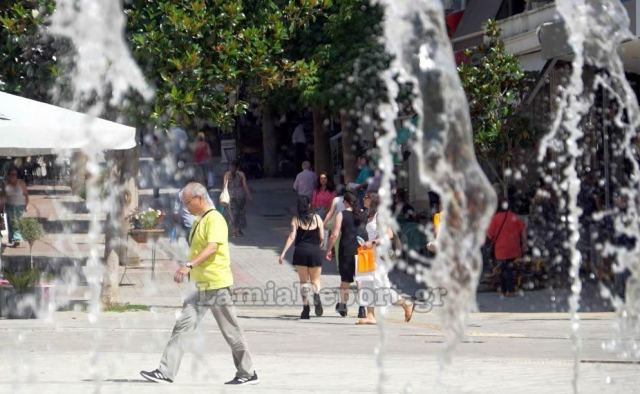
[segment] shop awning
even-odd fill
[[[136,146],[136,133],[135,128],[52,105],[1,92],[0,93],[0,156],[25,156],[49,154],[54,154],[64,151],[85,149],[90,147],[97,150],[123,150],[130,149]]]

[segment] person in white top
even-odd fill
[[[294,147],[295,157],[295,168],[300,168],[304,160],[306,160],[306,146],[307,142],[306,140],[306,136],[304,132],[304,126],[301,121],[295,128],[292,137],[292,143]]]
[[[396,290],[391,288],[391,284],[387,273],[383,266],[384,262],[382,257],[385,252],[380,246],[383,241],[383,236],[390,240],[395,236],[389,226],[383,234],[380,233],[381,225],[378,220],[378,216],[377,211],[379,203],[379,198],[377,194],[373,193],[366,193],[364,197],[364,206],[368,211],[366,228],[368,240],[364,244],[364,248],[376,248],[375,252],[376,268],[375,272],[365,273],[359,273],[356,261],[356,279],[359,283],[359,305],[367,307],[366,317],[358,320],[356,324],[376,324],[375,311],[375,306],[386,306],[387,304],[398,305],[403,308],[405,322],[409,322],[412,317],[415,305],[400,296]]]
[[[22,240],[22,236],[19,231],[16,230],[13,222],[22,217],[29,203],[29,196],[27,187],[24,181],[18,178],[18,172],[17,168],[13,167],[9,169],[4,189],[5,199],[6,197],[5,209],[7,217],[8,233],[8,239],[11,247],[18,247]]]
[[[344,199],[344,187],[340,186],[337,189],[338,195],[333,200],[330,208],[323,220],[325,227],[325,231],[330,232],[333,227],[335,219],[338,213],[342,212],[345,208]],[[338,250],[339,246],[340,239],[338,238],[335,245],[334,250],[334,255],[338,264],[339,264]],[[327,246],[323,243],[322,247],[323,249]],[[329,239],[328,235],[325,239]]]

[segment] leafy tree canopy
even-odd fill
[[[0,2],[0,68],[2,72],[0,76],[0,89],[6,92],[48,102],[49,91],[56,79],[64,76],[63,68],[59,60],[63,54],[68,52],[70,48],[67,40],[51,37],[46,34],[47,19],[53,12],[55,8],[55,0],[24,0],[22,1]]]
[[[301,86],[312,83],[316,70],[314,64],[303,59],[292,60],[285,55],[284,46],[292,33],[305,27],[331,1],[309,0],[207,0],[133,0],[125,7],[128,18],[128,31],[134,55],[150,82],[155,85],[156,94],[151,115],[162,125],[180,124],[189,125],[195,120],[207,120],[222,126],[230,125],[234,117],[245,112],[248,104],[239,98],[241,88],[256,98],[268,97],[273,90],[283,86]]]
[[[379,73],[388,68],[391,58],[386,51],[382,42],[384,9],[380,4],[375,4],[369,0],[343,0],[332,4],[321,17],[316,19],[306,30],[300,31],[294,41],[296,46],[290,50],[296,57],[312,59],[318,69],[316,84],[303,91],[303,100],[308,103],[321,105],[333,110],[350,109],[361,109],[365,103],[376,103],[386,98],[386,90]]]
[[[471,120],[474,132],[473,136],[476,151],[480,156],[487,157],[504,154],[508,144],[508,139],[515,139],[518,133],[526,132],[522,127],[522,122],[516,127],[510,128],[508,121],[516,114],[520,101],[524,74],[517,57],[506,52],[504,44],[500,37],[501,31],[496,20],[488,20],[485,30],[486,40],[481,46],[466,51],[465,55],[471,62],[463,63],[458,67],[459,74],[469,102]]]

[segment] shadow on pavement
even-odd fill
[[[495,292],[479,292],[476,296],[479,312],[504,313],[529,313],[568,312],[569,308],[568,300],[571,294],[570,289],[561,288],[557,289],[548,288],[539,290],[523,291],[519,292],[513,297],[504,297]],[[609,301],[601,297],[598,282],[583,282],[579,312],[609,312],[614,310]],[[415,298],[420,292],[428,289],[427,285],[418,282],[414,276],[394,268],[389,275],[392,285],[403,293]],[[446,303],[446,294],[442,301]]]
[[[144,379],[104,379],[103,382],[120,383],[133,383],[152,384],[158,384]],[[95,380],[91,379],[84,379],[81,381],[86,382],[95,382]]]

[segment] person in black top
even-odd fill
[[[324,240],[324,231],[323,222],[320,216],[312,212],[309,197],[300,195],[297,202],[297,215],[291,219],[291,230],[279,259],[279,263],[283,264],[285,255],[291,245],[295,244],[293,263],[299,276],[301,287],[300,289],[303,301],[303,310],[300,319],[309,319],[310,309],[308,298],[309,284],[313,287],[315,312],[316,316],[322,316],[323,310],[319,294],[322,263],[322,251],[320,246]]]
[[[339,272],[341,277],[340,292],[340,302],[337,303],[336,310],[343,317],[347,315],[347,304],[349,296],[349,286],[354,282],[355,270],[355,262],[358,244],[357,241],[358,228],[361,222],[359,213],[354,211],[357,206],[357,196],[353,193],[349,191],[344,194],[344,201],[345,209],[341,212],[337,214],[328,244],[326,255],[326,260],[332,260],[333,256],[333,247],[340,236],[339,252]]]

